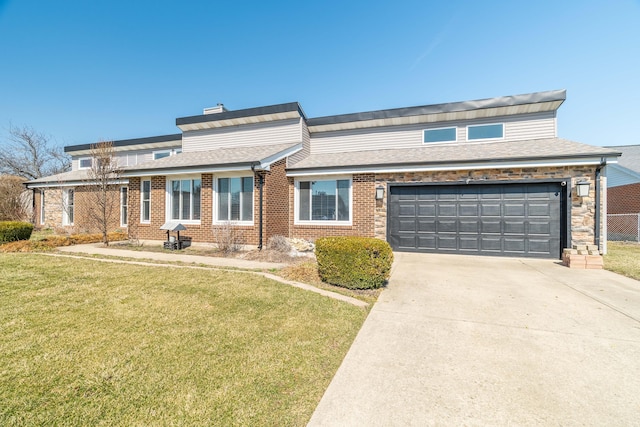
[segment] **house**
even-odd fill
[[[607,202],[608,222],[608,237],[612,240],[629,240],[640,241],[639,231],[640,223],[640,145],[628,145],[607,147],[623,153],[617,164],[613,164],[608,168],[607,177]]]
[[[183,223],[193,241],[216,242],[216,229],[227,226],[242,234],[247,244],[262,246],[271,236],[280,235],[313,240],[323,236],[360,235],[388,240],[394,250],[560,258],[561,250],[575,243],[605,244],[602,235],[605,191],[601,177],[607,164],[615,163],[619,154],[615,149],[592,146],[557,138],[557,111],[567,96],[564,89],[488,99],[308,118],[297,102],[231,111],[221,105],[204,110],[204,114],[176,119],[180,134],[113,142],[119,162],[126,167],[120,183],[120,217],[113,227],[126,227],[139,238],[162,240],[167,235],[159,228],[169,219]],[[28,186],[35,191],[39,225],[82,228],[83,170],[91,165],[89,145],[65,147],[74,160],[72,172],[29,182]],[[585,196],[577,196],[577,184],[588,190]],[[74,207],[75,217],[69,217],[69,203]],[[52,199],[65,208],[55,211]]]
[[[613,146],[608,148],[623,153],[617,164],[612,164],[607,173],[607,186],[608,190],[607,207],[608,214],[636,214],[640,213],[640,145],[628,145],[626,146]]]

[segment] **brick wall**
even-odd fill
[[[571,178],[573,187],[577,181],[585,178],[591,182],[589,197],[579,197],[572,191],[571,210],[571,232],[573,244],[585,243],[594,244],[595,187],[594,183],[595,177],[595,167],[586,166],[580,167],[526,168],[499,169],[468,171],[417,172],[386,174],[377,174],[375,178],[375,186],[384,186],[388,183],[401,182],[461,182],[467,179],[494,181],[524,180],[529,179],[539,180],[565,178]],[[375,237],[385,240],[387,232],[387,191],[385,191],[384,200],[376,204],[375,213]]]
[[[287,237],[289,234],[289,209],[290,203],[288,193],[289,195],[288,181],[285,170],[286,160],[282,159],[271,166],[270,171],[265,174],[264,193],[264,204],[263,208],[264,220],[264,244],[266,245],[270,237],[278,235]]]
[[[34,211],[35,224],[37,228],[52,228],[54,229],[62,227],[62,213],[63,209],[62,202],[62,190],[58,188],[49,188],[45,190],[45,220],[43,224],[41,221],[41,191],[38,189],[35,193],[35,213]]]
[[[626,185],[608,188],[607,203],[607,210],[609,214],[640,213],[640,183]]]
[[[375,178],[374,174],[354,174],[352,180],[352,225],[348,226],[334,225],[300,225],[294,223],[294,213],[295,183],[293,178],[289,178],[289,233],[290,237],[301,238],[309,240],[314,240],[321,237],[334,236],[345,236],[350,235],[357,236],[374,237],[375,233],[375,209],[376,205],[375,196]]]
[[[74,197],[74,231],[80,233],[96,233],[101,232],[102,222],[102,214],[99,205],[96,201],[98,197],[101,197],[94,186],[80,186],[75,188]],[[120,230],[124,228],[120,226],[120,186],[115,186],[107,192],[108,206],[106,212],[106,217],[109,231]]]

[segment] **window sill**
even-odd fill
[[[344,227],[352,226],[353,225],[351,221],[328,221],[330,220],[324,221],[321,220],[317,221],[294,221],[294,225],[299,226],[322,226],[331,227],[335,226]]]

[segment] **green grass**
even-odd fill
[[[634,243],[608,242],[608,252],[604,259],[604,263],[605,269],[618,273],[637,280],[640,280],[640,244]]]
[[[30,254],[1,254],[0,262],[0,425],[305,425],[342,360],[367,314],[367,310],[249,274],[115,264]]]

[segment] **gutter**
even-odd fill
[[[260,173],[255,170],[256,166],[260,166],[260,162],[255,162],[251,164],[251,169],[254,174],[254,179],[257,175],[259,187],[259,215],[258,246],[258,250],[262,251],[263,245],[263,196],[264,176]]]

